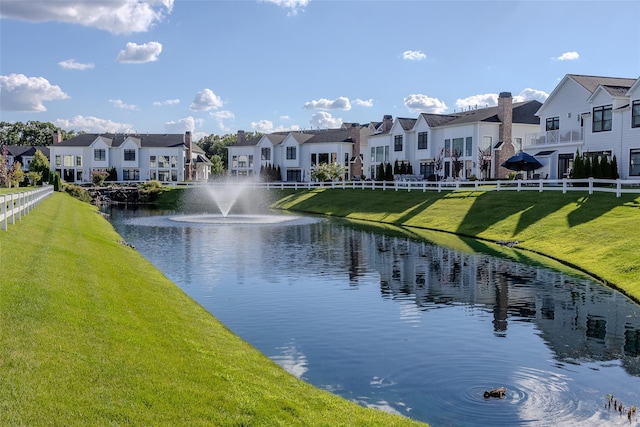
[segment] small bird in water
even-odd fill
[[[487,398],[493,397],[500,398],[504,398],[506,394],[506,390],[507,391],[505,387],[501,387],[486,391],[484,393],[484,397]]]

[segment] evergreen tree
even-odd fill
[[[388,181],[393,181],[394,179],[392,167],[390,163],[388,163],[386,164],[385,173],[385,179]]]
[[[617,160],[617,159],[614,153],[611,164],[611,178],[614,179],[619,179],[620,176],[618,171]]]
[[[573,169],[571,174],[571,178],[576,179],[581,179],[585,177],[583,159],[578,150],[576,153],[574,159]]]
[[[611,164],[609,163],[609,159],[607,155],[603,155],[601,158],[600,166],[602,177],[605,179],[612,179]]]
[[[407,172],[409,175],[413,175],[413,168],[411,163],[409,163],[407,167]]]
[[[379,181],[383,181],[385,178],[385,168],[384,163],[379,163],[381,164],[378,164],[376,172],[376,180]]]
[[[29,171],[32,172],[40,173],[40,178],[38,178],[37,182],[34,182],[33,185],[42,185],[43,182],[48,179],[50,167],[48,158],[39,150],[36,151],[32,160],[29,164]]]
[[[393,170],[393,174],[400,174],[400,168],[398,160],[396,159],[394,163]]]
[[[593,177],[593,174],[591,160],[590,156],[587,154],[588,155],[584,155],[584,177],[588,178],[589,177]]]
[[[405,162],[403,160],[400,166],[400,174],[405,175],[403,174],[407,174],[407,166]]]
[[[602,173],[600,165],[600,160],[597,155],[593,157],[592,164],[592,176],[597,179],[601,179],[602,177]]]

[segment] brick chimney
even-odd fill
[[[383,120],[382,130],[383,132],[388,131],[391,129],[393,123],[392,116],[393,115],[384,115]]]
[[[236,144],[238,145],[242,145],[245,141],[246,138],[244,130],[238,130],[237,135],[237,140]]]
[[[362,160],[360,156],[361,152],[360,129],[360,125],[357,123],[352,123],[350,130],[350,137],[353,142],[352,157],[353,155],[354,161],[350,165],[350,177],[362,175]]]
[[[62,133],[60,129],[56,129],[56,130],[53,134],[53,146],[62,142]]]
[[[496,153],[496,163],[494,169],[496,179],[507,178],[511,171],[506,168],[499,166],[505,161],[515,154],[515,149],[512,143],[513,102],[511,92],[500,92],[498,99],[498,111],[497,116],[501,123],[499,127],[499,138],[500,146]]]

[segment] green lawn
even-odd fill
[[[93,207],[57,192],[6,231],[0,231],[0,426],[200,426],[397,426],[420,425],[408,419],[361,407],[295,378],[233,334],[165,277],[137,252],[119,242],[121,238]]]
[[[619,198],[609,193],[574,192],[565,194],[560,192],[468,191],[444,192],[358,190],[348,189],[315,189],[294,192],[287,190],[277,192],[274,208],[330,215],[407,227],[409,231],[430,240],[445,241],[447,245],[470,250],[497,251],[522,261],[539,260],[534,253],[542,254],[588,273],[609,286],[616,288],[640,303],[640,195],[623,195]],[[519,241],[517,248],[527,251],[500,249],[495,241]],[[445,237],[429,230],[443,231],[454,234]],[[482,240],[471,242],[458,236],[476,237]]]

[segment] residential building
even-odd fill
[[[498,107],[476,108],[447,115],[423,113],[416,119],[398,118],[390,125],[391,116],[385,116],[386,125],[381,126],[380,131],[369,138],[370,158],[370,176],[375,177],[379,163],[403,164],[410,165],[414,175],[430,180],[452,178],[456,179],[485,178],[507,178],[511,171],[499,166],[507,159],[522,148],[522,141],[527,133],[539,128],[539,119],[534,115],[542,104],[537,101],[513,103],[510,92],[502,92],[498,100]]]
[[[211,162],[207,159],[203,150],[194,143],[190,131],[183,134],[84,134],[62,141],[59,133],[54,135],[54,143],[50,147],[50,163],[52,170],[57,171],[64,181],[72,183],[91,183],[93,173],[115,170],[117,177],[116,181],[135,182],[153,180],[164,182],[205,181],[209,179]]]
[[[363,157],[360,150],[366,147],[366,137],[372,133],[372,124],[364,125],[354,124],[344,124],[341,128],[292,131],[267,134],[246,140],[244,131],[239,131],[236,145],[229,146],[228,167],[230,176],[248,176],[259,177],[261,169],[272,166],[280,169],[280,179],[293,182],[310,181],[312,170],[316,165],[323,163],[341,163],[345,168],[345,173],[342,179],[351,179],[356,176],[360,177],[365,169]]]
[[[6,147],[8,160],[8,166],[11,168],[14,162],[19,162],[21,165],[21,169],[25,172],[29,172],[29,165],[35,155],[36,151],[41,151],[43,155],[49,159],[49,147],[45,146],[21,146],[7,145],[2,148]]]
[[[567,74],[555,88],[536,114],[540,119],[540,130],[525,137],[524,150],[533,155],[543,164],[542,175],[553,179],[569,177],[572,170],[574,158],[577,152],[595,159],[606,155],[611,160],[616,157],[619,176],[623,179],[640,179],[640,79]]]

